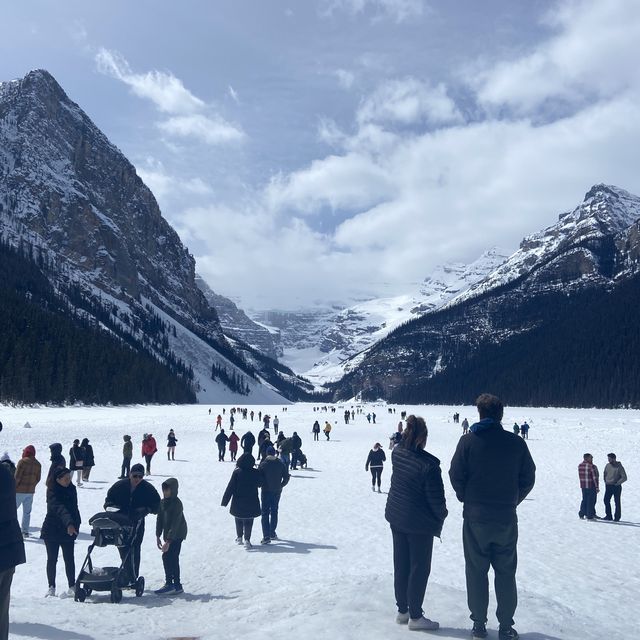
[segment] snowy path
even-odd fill
[[[174,598],[158,597],[149,592],[139,599],[127,590],[120,605],[109,604],[107,594],[93,595],[84,603],[45,597],[45,549],[38,537],[45,511],[44,487],[38,486],[31,523],[33,538],[26,542],[28,562],[17,569],[12,592],[11,633],[14,638],[85,640],[129,637],[159,639],[177,637],[262,639],[266,638],[394,639],[412,634],[395,623],[390,532],[383,516],[386,495],[373,494],[364,465],[369,448],[378,439],[385,447],[401,413],[391,416],[384,407],[377,407],[378,425],[368,425],[364,416],[357,416],[355,425],[343,426],[340,413],[314,413],[310,405],[298,404],[282,414],[281,407],[254,407],[278,416],[286,435],[297,429],[309,460],[309,469],[296,472],[283,495],[280,508],[279,543],[261,548],[259,519],[255,520],[252,551],[236,546],[233,519],[219,503],[233,466],[230,462],[218,463],[213,441],[214,407],[209,418],[208,406],[40,409],[0,408],[0,419],[4,424],[0,444],[16,460],[24,446],[34,443],[46,474],[49,442],[62,441],[66,455],[74,437],[88,437],[93,445],[97,464],[88,483],[78,490],[83,524],[75,552],[78,570],[90,541],[88,518],[100,509],[107,489],[119,473],[123,433],[132,435],[136,462],[143,432],[153,432],[161,449],[153,461],[151,481],[159,489],[164,477],[177,476],[190,532],[180,555],[185,594]],[[519,510],[520,530],[518,583],[520,600],[515,624],[524,640],[566,640],[629,636],[637,627],[634,615],[640,596],[640,526],[639,463],[640,412],[549,409],[506,409],[505,426],[528,419],[531,425],[529,445],[538,467],[537,486]],[[466,603],[461,537],[461,511],[445,475],[461,429],[449,421],[453,407],[402,407],[425,417],[431,431],[427,448],[442,460],[449,511],[441,542],[435,541],[433,566],[425,603],[425,614],[441,622],[440,638],[468,638],[470,625]],[[584,451],[591,451],[602,473],[608,451],[615,451],[630,476],[623,490],[623,520],[630,524],[588,523],[577,519],[580,494],[576,469]],[[155,517],[148,518],[141,570],[150,591],[163,583],[162,560],[154,542]],[[337,422],[330,442],[313,443],[310,428],[316,416],[322,423],[327,416]],[[167,462],[164,445],[169,428],[173,426],[179,439],[175,462]],[[115,564],[116,550],[112,547],[94,551],[97,564]],[[258,422],[237,420],[236,431],[259,430]],[[489,638],[497,639],[493,599],[490,607]],[[62,558],[58,565],[58,587],[64,586]],[[390,463],[383,474],[383,492],[389,485]],[[471,408],[458,409],[462,417],[475,417]],[[598,514],[604,513],[599,495]],[[21,427],[28,419],[31,429]]]

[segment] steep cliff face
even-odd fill
[[[638,231],[640,215],[640,199],[619,188],[597,184],[587,193],[583,202],[571,212],[561,215],[557,224],[523,240],[518,251],[486,278],[454,298],[440,310],[432,312],[396,330],[355,362],[352,370],[336,387],[339,397],[345,397],[360,393],[371,396],[401,399],[408,389],[426,388],[428,380],[444,376],[450,367],[460,368],[461,363],[471,361],[474,353],[492,348],[495,358],[502,348],[519,336],[545,328],[553,321],[553,310],[564,308],[563,300],[588,290],[605,296],[622,283],[636,276],[638,268]],[[568,345],[575,337],[568,334],[564,338]],[[535,342],[530,342],[527,348],[536,349]],[[432,396],[429,401],[440,401]]]
[[[202,401],[251,396],[252,401],[280,401],[281,395],[261,377],[271,370],[257,371],[225,337],[215,309],[210,306],[195,280],[195,261],[167,221],[162,216],[154,196],[137,174],[134,167],[67,95],[48,71],[36,70],[19,80],[0,84],[0,234],[6,243],[22,248],[35,259],[46,263],[56,290],[86,314],[92,314],[110,330],[131,336],[160,359],[178,358],[192,371],[195,390]],[[218,374],[213,381],[211,374],[216,366]]]

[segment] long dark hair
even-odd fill
[[[406,426],[402,434],[402,439],[400,445],[408,449],[413,450],[423,449],[426,444],[428,433],[428,429],[424,419],[414,415],[409,415],[406,420]]]

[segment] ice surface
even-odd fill
[[[475,412],[469,407],[398,407],[394,416],[383,406],[365,405],[365,412],[375,409],[378,425],[368,425],[364,416],[356,416],[355,424],[344,426],[339,414],[314,413],[310,404],[297,404],[283,414],[280,406],[252,406],[279,418],[286,435],[299,431],[310,468],[296,472],[282,495],[278,532],[283,541],[261,548],[259,520],[255,520],[252,551],[236,546],[233,519],[219,504],[233,466],[216,460],[213,427],[221,406],[185,406],[102,408],[0,408],[3,425],[0,444],[15,460],[26,444],[34,444],[45,473],[48,467],[48,443],[63,442],[65,456],[74,438],[89,437],[97,460],[89,482],[77,490],[83,522],[75,551],[78,570],[91,539],[88,517],[101,510],[106,491],[119,473],[123,433],[134,437],[134,462],[139,462],[142,433],[154,432],[160,449],[153,461],[151,481],[158,489],[165,477],[177,476],[190,532],[180,555],[185,594],[174,598],[154,596],[150,591],[163,585],[161,556],[154,543],[154,516],[148,518],[141,565],[149,589],[141,599],[126,591],[120,605],[109,604],[107,594],[94,594],[84,603],[45,597],[45,549],[38,536],[45,512],[45,494],[42,482],[37,488],[31,522],[33,538],[26,541],[28,564],[17,567],[12,592],[11,635],[18,639],[69,638],[79,640],[118,638],[157,639],[192,636],[207,639],[315,638],[384,640],[406,638],[409,631],[395,624],[390,530],[384,519],[385,495],[372,494],[364,465],[368,451],[376,440],[386,445],[403,409],[425,416],[430,430],[428,449],[442,460],[449,511],[441,542],[436,541],[424,612],[441,623],[438,639],[469,638],[461,539],[461,511],[445,474],[461,430],[449,420],[455,409],[471,420]],[[537,486],[519,509],[519,604],[515,623],[524,640],[583,640],[632,636],[636,628],[635,614],[640,596],[640,569],[637,552],[640,521],[638,439],[640,435],[640,412],[619,410],[506,409],[505,426],[527,419],[531,426],[529,445],[538,468]],[[624,524],[592,523],[577,520],[580,495],[576,468],[586,450],[593,453],[602,473],[608,451],[615,451],[630,477],[622,492]],[[313,442],[310,431],[315,418],[337,420],[330,441]],[[178,439],[175,462],[167,462],[164,447],[169,428],[174,428]],[[111,547],[94,551],[97,566],[115,565],[116,551]],[[259,430],[259,423],[237,419],[236,431]],[[489,615],[490,640],[497,638],[493,595]],[[388,463],[383,474],[383,492],[388,489],[391,468]],[[62,558],[58,565],[58,588],[64,585]],[[600,493],[597,509],[603,514]],[[228,428],[228,405],[224,425]]]

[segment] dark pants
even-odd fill
[[[224,459],[226,451],[226,447],[219,447],[218,450],[218,460],[220,461],[224,461]]]
[[[151,461],[153,457],[153,454],[149,455],[144,456],[146,464],[146,471],[147,475],[150,475],[151,471]]]
[[[264,490],[262,490],[261,498],[262,496],[261,520],[263,535],[264,538],[268,538],[275,537],[278,520],[278,510],[281,493]]]
[[[392,529],[393,544],[394,578],[394,587],[397,607],[399,612],[404,613],[408,610],[411,618],[416,619],[422,617],[422,607],[431,566],[433,543],[433,536],[429,535],[407,534]]]
[[[139,575],[141,556],[141,545],[144,537],[145,527],[144,519],[140,524],[137,535],[135,537],[132,541],[130,548],[130,552],[128,564],[128,577],[132,583],[135,581]],[[123,561],[127,553],[127,547],[119,547],[118,549],[120,556]],[[133,575],[130,574],[133,570]]]
[[[381,476],[383,469],[382,467],[371,467],[370,470],[372,478],[372,486],[376,486],[375,485],[377,481],[377,485],[379,489],[380,488],[381,482]]]
[[[252,454],[253,444],[251,447],[245,446],[243,448],[243,452],[246,453],[253,455]]]
[[[162,554],[162,558],[165,572],[165,583],[177,585],[180,584],[180,575],[179,556],[183,540],[179,539],[172,540],[167,551]]]
[[[595,518],[595,509],[597,493],[595,487],[590,488],[582,488],[582,499],[579,514],[580,518],[586,516],[588,520]]]
[[[517,591],[516,582],[518,526],[515,519],[509,523],[487,523],[471,522],[465,519],[463,523],[463,536],[468,604],[473,622],[485,623],[487,619],[487,612],[489,600],[489,591],[488,574],[489,568],[493,567],[495,577],[494,582],[497,604],[496,616],[501,627],[509,627],[513,625],[513,618],[517,605]]]
[[[327,441],[328,440],[330,440],[330,432],[326,431],[324,432],[326,436]]]
[[[236,459],[237,453],[237,449],[233,450],[234,449],[230,449],[230,457],[231,461],[235,461]]]
[[[88,481],[89,479],[92,467],[90,466],[88,467],[83,467],[82,473],[82,477],[83,481]]]
[[[319,441],[319,434],[318,432],[314,432],[313,435],[313,440],[315,441]]]
[[[121,468],[121,478],[125,478],[129,475],[130,471],[131,458],[129,457],[124,457],[123,460]]]
[[[606,519],[611,519],[612,515],[611,510],[611,498],[613,497],[615,505],[615,510],[614,517],[615,521],[619,521],[621,518],[621,493],[622,485],[606,485],[604,500],[606,515]]]
[[[56,571],[58,556],[61,547],[62,550],[68,586],[73,587],[75,583],[74,540],[70,538],[68,542],[61,543],[45,539],[45,543],[47,554],[47,560],[46,569],[49,587],[56,587]]]
[[[245,541],[250,540],[253,524],[253,518],[237,518],[236,516],[235,521],[236,529],[236,533],[238,538],[242,538],[244,536]]]
[[[300,451],[299,449],[294,449],[292,452],[291,457],[290,468],[293,469],[297,469],[298,460]]]
[[[9,615],[10,593],[11,586],[14,573],[16,567],[11,567],[0,572],[0,640],[8,640],[9,626]]]

